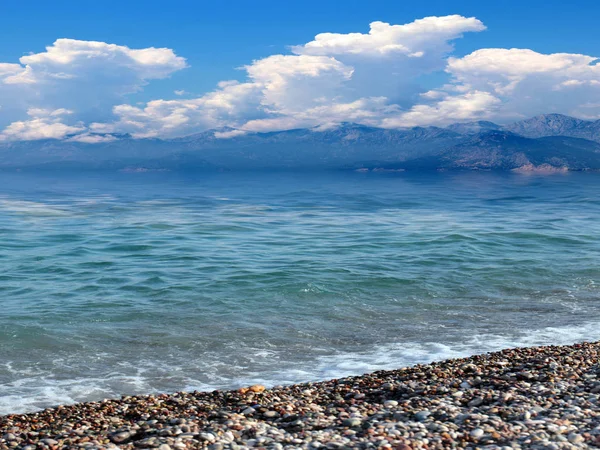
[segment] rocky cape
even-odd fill
[[[547,114],[507,125],[483,121],[453,124],[447,127],[418,127],[402,129],[385,129],[344,122],[328,129],[299,129],[262,133],[247,133],[229,128],[209,131],[174,139],[135,139],[128,135],[109,135],[110,141],[101,143],[83,143],[68,139],[9,142],[0,143],[0,168],[7,170],[40,169],[55,170],[107,169],[137,172],[179,170],[223,170],[292,169],[296,170],[333,169],[371,171],[478,170],[508,170],[545,173],[600,170],[600,121],[586,121],[558,114]]]

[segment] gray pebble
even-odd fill
[[[362,424],[362,420],[358,418],[350,418],[343,421],[343,425],[349,427],[360,427]]]
[[[415,419],[419,421],[425,421],[431,414],[431,412],[427,410],[423,410],[418,412],[415,414]]]

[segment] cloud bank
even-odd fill
[[[216,137],[224,139],[253,131],[270,131],[304,127],[330,127],[345,121],[390,128],[433,125],[442,126],[454,122],[484,119],[505,122],[542,113],[559,112],[586,118],[600,118],[600,102],[589,101],[600,96],[600,64],[595,56],[562,53],[542,54],[529,49],[482,48],[462,57],[453,56],[453,42],[467,34],[485,31],[485,25],[475,17],[451,16],[428,17],[403,25],[373,22],[367,33],[321,33],[305,44],[291,46],[288,54],[278,54],[259,59],[241,67],[243,79],[221,81],[214,90],[196,98],[183,98],[185,89],[175,90],[173,98],[152,100],[141,105],[128,103],[128,95],[140,91],[153,80],[164,79],[187,67],[186,59],[167,48],[132,49],[122,45],[60,38],[43,52],[24,56],[16,63],[0,63],[0,141],[47,139],[66,139],[90,144],[115,139],[111,134],[128,133],[140,138],[181,136],[214,128],[228,127],[236,129],[218,132]],[[442,74],[443,84],[433,89],[424,87],[423,78],[431,74]]]

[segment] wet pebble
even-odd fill
[[[0,450],[17,449],[136,449],[183,450],[189,448],[207,448],[211,450],[246,450],[260,448],[275,450],[314,449],[379,448],[385,450],[443,450],[451,448],[494,450],[563,450],[600,447],[600,428],[598,414],[600,387],[600,343],[586,343],[577,345],[513,349],[471,357],[329,381],[266,389],[260,384],[232,391],[195,392],[124,397],[120,399],[65,406],[29,414],[0,416]]]

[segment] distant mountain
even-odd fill
[[[502,130],[502,126],[488,121],[477,121],[473,122],[458,123],[454,124],[447,127],[447,129],[461,134],[474,134],[487,131]]]
[[[175,139],[135,139],[128,135],[112,135],[113,140],[96,144],[57,140],[23,141],[0,144],[0,169],[104,169],[136,172],[174,170],[309,169],[406,170],[600,170],[600,121],[587,121],[557,114],[547,114],[504,126],[485,121],[470,122],[453,124],[445,128],[433,127],[418,127],[403,129],[384,129],[348,123],[325,129],[300,129],[263,133],[250,133],[228,128],[207,131]]]
[[[410,169],[449,170],[457,169],[468,170],[534,170],[540,167],[550,167],[562,170],[587,170],[600,168],[600,144],[595,142],[582,139],[566,137],[547,137],[535,139],[525,137],[505,131],[492,131],[477,134],[455,146],[451,147],[431,156],[410,161],[406,168]]]
[[[363,160],[403,161],[434,152],[441,148],[456,144],[463,138],[458,134],[449,130],[435,127],[388,130],[348,123],[343,123],[336,127],[320,131],[309,129],[301,129],[264,133],[250,133],[226,139],[215,138],[215,133],[206,132],[173,140],[170,142],[185,151],[200,152],[205,159],[213,164],[232,169],[255,168],[340,168]]]
[[[548,114],[538,116],[508,125],[502,129],[527,137],[535,138],[551,136],[563,136],[581,138],[600,142],[600,120],[594,121],[587,121],[559,114]]]

